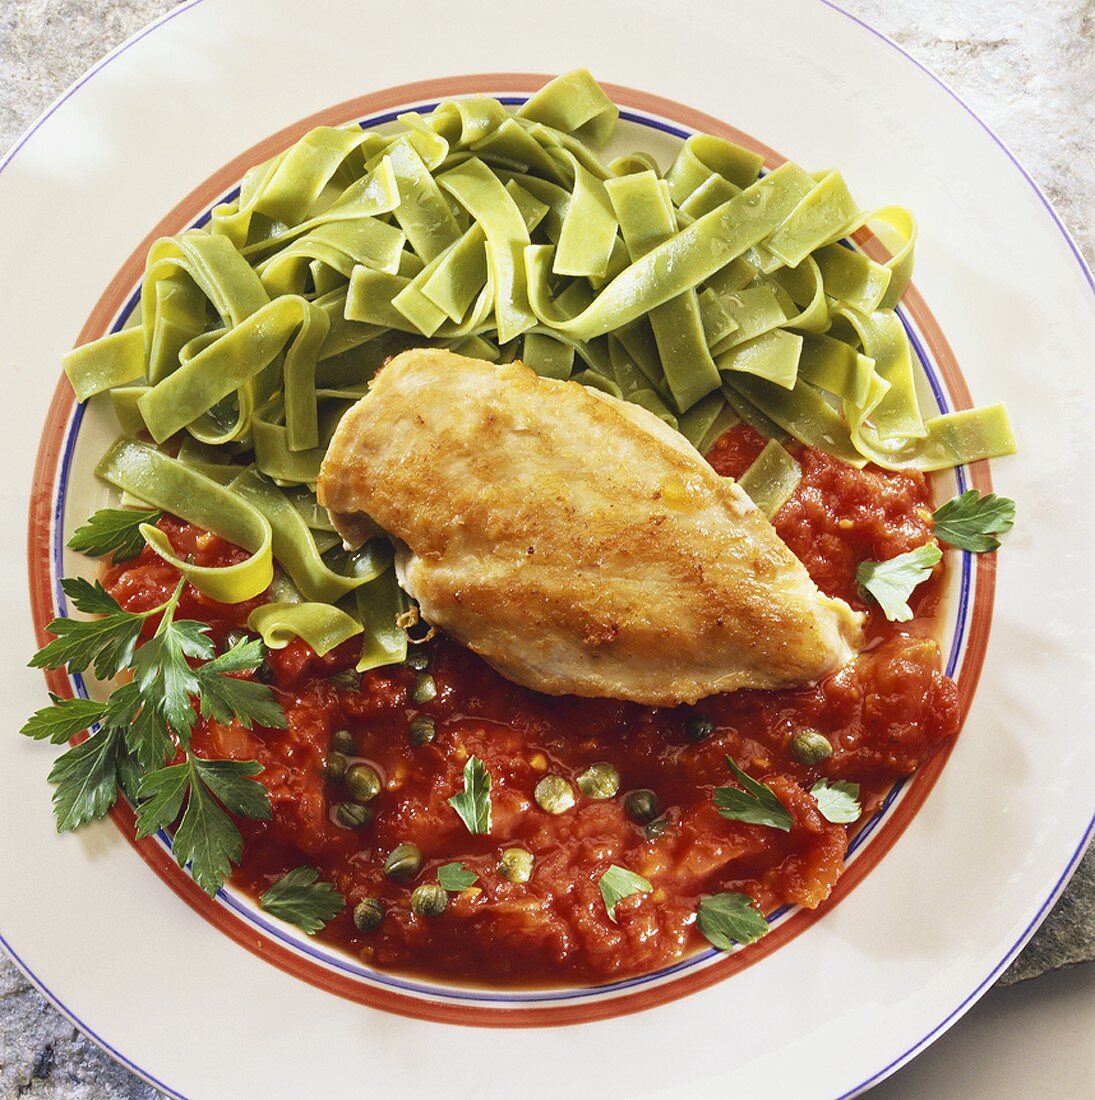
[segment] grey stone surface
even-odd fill
[[[888,34],[913,55],[941,75],[1004,139],[1051,198],[1091,264],[1095,255],[1091,214],[1095,175],[1090,143],[1095,124],[1095,2],[1087,0],[901,0],[843,0],[846,9]],[[176,4],[169,0],[0,0],[0,150],[7,149],[53,98],[110,49]],[[44,1001],[6,958],[0,954],[0,1097],[27,1097],[36,1100],[145,1100],[159,1095],[105,1055]],[[1089,852],[1064,897],[1001,983],[1010,983],[1095,957],[1095,853]]]

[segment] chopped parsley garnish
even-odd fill
[[[206,892],[214,896],[242,854],[242,838],[230,815],[262,820],[271,816],[267,790],[252,778],[262,770],[256,761],[204,760],[190,752],[190,735],[199,715],[219,721],[284,729],[285,716],[269,686],[238,677],[260,665],[264,651],[260,641],[243,641],[217,657],[205,623],[175,618],[183,581],[164,604],[145,612],[126,612],[98,582],[66,578],[62,587],[77,610],[100,617],[84,620],[57,618],[47,627],[55,636],[29,663],[35,667],[82,672],[92,665],[101,680],[131,669],[134,679],[116,688],[105,702],[51,696],[52,704],[36,712],[22,728],[27,737],[62,744],[86,730],[91,736],[56,759],[49,778],[56,786],[53,801],[58,831],[69,831],[106,815],[116,801],[119,784],[136,804],[138,836],[148,836],[180,819],[173,843],[174,857]],[[138,645],[145,622],[160,616],[153,638]]]
[[[439,884],[447,891],[459,892],[474,885],[477,880],[478,876],[469,870],[460,862],[452,862],[439,867],[437,874]]]
[[[491,777],[480,760],[474,754],[466,763],[463,772],[463,790],[448,799],[448,803],[457,813],[471,834],[489,834],[491,827]]]
[[[745,945],[755,942],[767,934],[769,927],[764,916],[756,906],[755,900],[746,894],[735,892],[724,892],[701,899],[697,913],[697,925],[702,934],[719,950],[730,950],[735,943]]]
[[[942,505],[934,514],[934,532],[936,537],[957,548],[977,553],[994,551],[1000,546],[999,540],[993,536],[1010,531],[1014,524],[1016,509],[1014,500],[991,493],[982,496],[976,489],[969,489]]]
[[[345,900],[332,884],[319,880],[319,872],[312,867],[302,866],[287,873],[273,883],[259,899],[262,909],[274,916],[294,924],[310,935],[315,934],[345,906]]]
[[[727,763],[745,790],[729,786],[715,788],[713,795],[716,806],[721,816],[730,820],[773,827],[782,831],[789,831],[793,824],[792,815],[768,786],[749,777],[735,762],[731,757],[727,756]]]
[[[650,893],[653,888],[649,881],[637,874],[623,867],[613,864],[602,874],[598,884],[610,920],[616,922],[615,910],[618,902],[637,893]]]
[[[842,781],[829,781],[821,778],[811,789],[811,793],[815,799],[822,816],[832,823],[854,823],[861,816],[862,810],[859,800],[860,787],[858,783]]]
[[[155,524],[163,514],[159,511],[123,509],[101,509],[90,517],[86,523],[75,531],[67,544],[70,548],[93,557],[100,557],[113,552],[113,562],[122,562],[137,556],[146,543],[140,529],[143,524]]]
[[[907,602],[913,590],[930,576],[933,567],[941,560],[942,552],[935,544],[929,543],[882,562],[866,561],[860,564],[856,573],[856,579],[861,588],[876,600],[889,621],[903,622],[910,620],[914,616]]]

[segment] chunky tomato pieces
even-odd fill
[[[826,899],[842,870],[850,828],[825,820],[808,791],[819,777],[859,782],[866,813],[877,806],[895,779],[910,774],[956,732],[959,716],[955,686],[939,670],[939,652],[930,632],[941,576],[916,591],[911,624],[889,624],[860,597],[853,576],[860,560],[887,558],[921,544],[932,536],[929,489],[922,476],[850,469],[822,453],[797,450],[804,480],[775,520],[777,528],[823,590],[868,611],[868,648],[856,662],[811,689],[777,692],[740,692],[705,700],[697,708],[653,709],[615,701],[546,697],[510,684],[470,652],[445,638],[427,646],[438,695],[423,706],[410,702],[415,671],[401,666],[345,677],[357,658],[353,641],[321,659],[299,641],[270,654],[266,671],[286,711],[289,727],[281,732],[201,722],[192,742],[199,755],[259,760],[274,809],[269,822],[240,821],[246,848],[234,881],[257,895],[278,875],[303,864],[318,867],[350,903],[320,935],[379,968],[434,977],[523,985],[602,982],[668,965],[705,943],[694,927],[698,897],[725,890],[745,891],[767,911],[786,903],[815,907]],[[333,734],[343,729],[354,739],[350,761],[371,764],[383,780],[372,823],[354,831],[339,823],[334,810],[346,789],[324,777]],[[790,832],[723,819],[711,800],[714,787],[733,783],[725,755],[770,786],[794,819]],[[178,581],[174,572],[147,549],[139,558],[109,571],[104,582],[125,607],[136,610],[162,601]],[[462,787],[462,767],[474,753],[492,774],[493,827],[490,836],[471,835],[446,800]],[[408,899],[415,884],[436,881],[437,866],[458,860],[478,876],[475,885],[451,897],[445,913],[433,918],[413,914]],[[214,603],[187,588],[180,614],[206,620],[217,640],[244,624],[253,604],[233,607]],[[624,898],[610,921],[596,883],[613,862],[648,878],[654,892]],[[231,560],[234,547],[168,518],[161,524],[178,547],[203,564]],[[739,475],[764,442],[745,427],[725,435],[709,458],[720,473]],[[664,831],[652,838],[623,811],[627,791],[654,790],[667,819]],[[576,807],[556,817],[540,809],[533,796],[535,785],[548,772],[575,782]],[[591,763],[611,763],[623,778],[619,796],[596,802],[578,793],[575,780]],[[825,734],[834,754],[819,767],[803,767],[790,753],[791,738],[804,726]],[[384,875],[385,857],[399,843],[417,844],[426,858],[421,873],[408,883]],[[509,882],[497,871],[500,853],[521,846],[536,858],[529,882]],[[365,896],[385,899],[385,917],[373,931],[357,932],[349,912]],[[434,740],[412,747],[408,726],[418,714],[434,718]],[[689,738],[689,719],[699,712],[714,720],[714,733],[698,743]]]

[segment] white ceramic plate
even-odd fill
[[[182,229],[233,186],[254,147],[277,148],[304,130],[309,116],[350,122],[468,90],[521,96],[543,75],[585,65],[612,84],[630,116],[627,140],[661,150],[708,114],[809,167],[838,164],[865,205],[900,200],[920,216],[922,241],[906,320],[923,347],[927,398],[953,403],[1006,400],[1015,418],[1021,455],[991,465],[994,488],[1019,500],[1019,524],[997,562],[955,556],[947,647],[972,708],[950,759],[900,792],[859,851],[821,920],[790,913],[753,954],[695,960],[682,972],[575,997],[489,1003],[439,988],[396,990],[324,953],[309,959],[301,942],[231,894],[207,904],[176,874],[169,890],[147,866],[168,863],[159,840],[135,852],[109,820],[77,836],[54,836],[45,781],[48,750],[9,735],[0,745],[0,939],[45,994],[114,1055],[171,1094],[195,1097],[335,1095],[362,1088],[379,1095],[660,1097],[758,1093],[827,1098],[849,1095],[882,1078],[946,1028],[988,987],[1048,910],[1079,858],[1093,823],[1087,730],[1094,588],[1087,556],[1095,531],[1090,504],[1093,306],[1089,274],[1045,200],[1006,151],[949,92],[890,43],[820,0],[784,0],[751,6],[694,1],[682,12],[654,2],[557,0],[548,11],[490,1],[391,3],[194,0],[130,41],[60,99],[0,166],[0,237],[5,243],[1,492],[13,533],[31,502],[31,582],[43,611],[59,570],[76,566],[53,555],[69,529],[105,497],[88,471],[110,429],[96,407],[82,418],[63,397],[51,406],[60,355],[76,340],[117,324],[140,275],[132,260],[155,227]],[[7,693],[1,703],[9,732],[44,701],[42,680],[23,666],[36,647],[20,539],[0,549]],[[985,487],[991,474],[983,465],[957,475]]]

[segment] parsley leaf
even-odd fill
[[[137,701],[141,707],[125,728],[125,737],[128,750],[136,758],[142,769],[146,771],[162,767],[167,759],[175,754],[175,742],[155,699],[142,699],[138,693]],[[123,688],[110,697],[112,703]]]
[[[139,511],[127,509],[101,509],[92,515],[85,524],[75,531],[67,545],[72,549],[94,557],[101,557],[112,551],[114,562],[121,562],[135,557],[145,545],[145,540],[139,529],[141,524],[155,524],[163,514],[158,511]]]
[[[50,692],[52,704],[35,712],[21,728],[20,733],[35,740],[48,740],[54,744],[62,744],[100,720],[106,704],[80,698],[62,698]]]
[[[139,788],[144,773],[138,762],[127,750],[123,740],[119,738],[116,751],[117,770],[119,783],[125,795],[135,807],[137,803]]]
[[[99,581],[90,582],[82,578],[65,578],[61,582],[62,589],[72,602],[75,608],[88,614],[107,615],[125,612],[109,593],[105,590]]]
[[[437,875],[439,884],[447,891],[459,892],[473,885],[477,880],[477,875],[467,869],[462,863],[454,862],[441,866],[438,870]]]
[[[489,834],[491,827],[491,777],[480,760],[474,754],[466,763],[463,772],[464,789],[448,799],[448,803],[457,813],[471,834]]]
[[[192,757],[191,761],[199,776],[231,813],[254,820],[270,820],[271,808],[268,792],[262,784],[252,781],[251,777],[258,775],[263,769],[256,761],[208,760]]]
[[[229,875],[232,863],[238,862],[242,849],[242,836],[220,803],[237,815],[258,820],[270,819],[271,813],[268,793],[262,785],[251,780],[262,768],[254,761],[205,760],[189,755],[186,761],[161,768],[146,775],[140,785],[137,813],[137,837],[144,837],[171,825],[178,816],[186,798],[186,808],[175,834],[173,848],[176,861],[184,868],[189,862],[195,882],[213,897]]]
[[[263,659],[263,644],[259,639],[239,643],[223,654],[207,662],[195,670],[200,696],[201,716],[226,723],[236,719],[249,730],[254,723],[269,728],[286,728],[285,714],[268,686],[254,681],[240,679],[227,674],[255,669]]]
[[[149,772],[141,781],[138,792],[139,801],[136,809],[137,827],[136,834],[138,839],[151,835],[160,829],[171,825],[179,815],[190,781],[189,765],[186,761]]]
[[[815,799],[822,816],[832,823],[850,823],[858,820],[862,812],[859,797],[860,789],[859,784],[853,782],[837,781],[831,783],[827,780],[821,778],[811,789],[811,793]]]
[[[697,914],[697,924],[702,934],[719,950],[730,950],[735,943],[746,945],[755,942],[767,934],[769,927],[763,914],[757,909],[754,899],[745,894],[736,892],[726,892],[701,898]]]
[[[210,628],[206,624],[190,620],[174,620],[174,612],[181,590],[181,584],[165,607],[155,635],[138,649],[133,659],[134,676],[142,695],[156,699],[158,708],[186,745],[196,714],[190,698],[199,692],[199,680],[186,658],[208,660],[214,656],[214,645],[207,635]]]
[[[875,599],[889,621],[905,622],[912,618],[912,611],[907,602],[913,590],[930,576],[932,569],[941,559],[942,553],[937,545],[930,543],[882,562],[864,561],[857,568],[856,579],[861,588]]]
[[[94,620],[55,619],[46,628],[56,636],[30,660],[30,667],[57,669],[67,665],[70,672],[76,673],[85,671],[94,661],[96,675],[101,679],[110,679],[131,663],[143,621],[141,617],[118,611]]]
[[[636,893],[650,893],[653,889],[649,881],[626,868],[613,864],[604,873],[599,880],[598,884],[610,920],[616,922],[615,909],[619,901]]]
[[[977,553],[994,551],[1000,546],[999,540],[992,536],[1010,531],[1014,524],[1016,509],[1014,500],[991,493],[982,496],[976,489],[969,489],[942,505],[934,514],[936,536],[954,547]]]
[[[310,935],[318,931],[344,907],[346,901],[331,883],[318,880],[319,872],[310,867],[302,866],[285,874],[269,887],[259,900],[261,907],[270,914],[297,925]]]
[[[224,809],[217,803],[209,789],[200,779],[192,756],[188,762],[190,785],[186,808],[174,837],[173,850],[177,862],[184,868],[189,863],[194,881],[212,897],[216,894],[230,873],[232,863],[238,862],[242,853],[243,841],[238,829]]]
[[[745,790],[734,787],[717,787],[712,794],[720,815],[727,819],[768,826],[787,832],[793,825],[792,815],[768,786],[752,779],[739,767],[731,757],[727,756],[727,763]]]
[[[138,614],[125,611],[98,582],[67,578],[62,584],[75,609],[101,617],[89,620],[58,618],[48,628],[57,636],[30,661],[32,666],[84,671],[93,661],[99,678],[109,679],[125,668],[133,668],[134,680],[116,688],[105,703],[57,698],[30,718],[22,730],[27,736],[62,743],[98,722],[99,732],[58,758],[51,773],[59,831],[67,831],[105,814],[116,800],[119,782],[136,805],[138,837],[166,828],[182,816],[175,835],[174,854],[181,867],[189,864],[196,883],[213,896],[242,852],[242,837],[228,813],[261,821],[272,816],[268,793],[253,777],[263,769],[254,761],[203,760],[188,753],[189,734],[199,715],[217,721],[285,728],[286,718],[270,686],[237,676],[258,666],[265,650],[258,639],[240,643],[217,658],[205,623],[174,618],[184,581],[163,605]],[[161,616],[154,636],[140,645],[141,627],[153,615]],[[187,754],[184,761],[168,764],[181,749]]]
[[[49,774],[49,781],[56,785],[53,802],[58,832],[71,831],[106,815],[117,799],[118,773],[116,752],[119,742],[119,734],[112,730],[96,734],[58,757]]]

